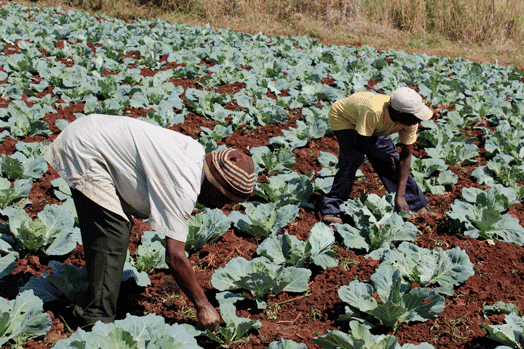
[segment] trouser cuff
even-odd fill
[[[91,316],[88,314],[86,314],[82,308],[76,305],[73,309],[73,315],[75,319],[77,326],[82,328],[87,326],[91,326],[95,324],[96,322],[100,321],[104,323],[111,323],[115,321],[115,316],[106,317],[98,316]]]

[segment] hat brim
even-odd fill
[[[423,105],[421,109],[421,110],[414,114],[417,118],[423,121],[426,121],[431,119],[433,115],[433,111],[428,107],[425,105]]]
[[[247,201],[247,198],[242,198],[237,196],[230,192],[213,176],[210,166],[213,166],[212,161],[212,154],[208,153],[205,157],[204,166],[204,173],[207,179],[213,186],[219,190],[222,195],[231,200],[235,202],[243,202]]]

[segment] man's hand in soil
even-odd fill
[[[166,261],[171,270],[173,276],[177,284],[193,303],[197,311],[197,317],[199,326],[203,329],[217,330],[221,320],[220,316],[208,300],[199,284],[197,283],[194,272],[189,260],[186,255],[184,248],[186,243],[166,237]]]
[[[221,317],[212,305],[209,303],[204,306],[200,308],[197,308],[197,315],[198,323],[199,327],[203,330],[218,331],[219,325],[221,321]]]
[[[397,212],[406,211],[408,214],[410,211],[409,206],[407,203],[407,202],[403,196],[396,195],[395,198],[395,209]]]

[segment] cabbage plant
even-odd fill
[[[140,272],[147,272],[156,269],[168,269],[168,266],[165,261],[165,256],[166,252],[165,245],[165,236],[155,231],[145,231],[141,238],[141,242],[137,249],[134,258],[131,257],[129,249],[127,253],[127,263],[135,267]]]
[[[480,324],[480,327],[486,329],[488,338],[503,344],[502,346],[497,346],[496,349],[519,349],[524,347],[524,318],[515,314],[507,314],[504,319],[505,323],[501,325],[496,325]]]
[[[308,124],[301,120],[297,120],[296,127],[292,127],[288,130],[282,130],[284,136],[278,136],[270,139],[269,142],[273,147],[288,149],[292,150],[297,148],[301,148],[307,145],[310,140],[320,138],[325,135],[328,128],[328,126],[324,121],[320,119],[311,124]]]
[[[418,135],[417,140],[424,148],[428,148],[435,147],[440,144],[445,144],[454,140],[457,141],[457,136],[458,130],[454,131],[444,124],[442,125],[436,125],[433,121],[429,121],[422,124],[424,126],[428,126],[427,129],[422,130]]]
[[[149,314],[145,316],[138,316],[127,314],[126,318],[121,320],[117,320],[112,323],[107,323],[97,322],[89,332],[80,328],[68,338],[59,340],[53,347],[57,349],[76,348],[134,348],[141,349],[164,348],[176,348],[201,349],[194,337],[201,333],[189,325],[184,325],[175,323],[171,325],[166,323],[164,318],[153,314]]]
[[[206,153],[216,150],[220,150],[226,147],[224,145],[217,146],[217,140],[223,139],[233,132],[232,126],[225,126],[217,124],[213,130],[202,126],[200,136],[199,142],[204,146]]]
[[[258,246],[257,251],[259,255],[264,256],[279,264],[299,267],[306,266],[312,263],[325,269],[329,267],[334,267],[338,265],[338,261],[334,258],[338,254],[330,248],[335,242],[335,238],[333,230],[328,226],[323,223],[319,222],[312,227],[307,241],[300,240],[295,236],[286,233],[279,235],[272,235],[267,238]]]
[[[80,229],[75,226],[75,212],[71,211],[67,205],[46,205],[42,211],[38,213],[38,218],[32,220],[24,209],[10,207],[3,210],[1,213],[9,217],[9,226],[10,232],[16,241],[15,246],[17,250],[27,250],[35,252],[42,252],[48,255],[65,255],[75,248],[81,241]]]
[[[264,174],[268,176],[276,174],[288,173],[295,165],[295,157],[294,153],[288,150],[278,151],[273,152],[266,146],[252,148],[250,152],[256,167],[256,172]]]
[[[45,142],[26,142],[18,141],[16,145],[16,149],[27,157],[37,157],[44,154],[48,147],[49,147],[49,143]]]
[[[219,94],[213,91],[198,90],[193,88],[188,88],[185,92],[185,99],[189,104],[192,110],[208,119],[218,121],[216,122],[221,122],[232,113],[232,112],[225,109],[222,105],[231,101],[231,96],[227,94]]]
[[[448,166],[441,158],[431,158],[421,159],[413,156],[412,159],[411,173],[414,179],[424,192],[428,191],[435,195],[443,195],[445,192],[445,185],[457,184],[458,178],[452,171],[447,170]],[[430,178],[429,177],[439,172],[438,177]]]
[[[432,250],[422,248],[408,242],[402,242],[397,249],[385,252],[382,257],[382,261],[376,272],[380,272],[386,270],[399,270],[402,276],[410,283],[414,282],[423,287],[438,285],[438,287],[433,289],[441,293],[451,296],[454,294],[454,287],[467,281],[470,276],[474,275],[473,264],[466,252],[458,247],[446,250],[438,247]]]
[[[53,193],[59,200],[64,201],[65,201],[72,198],[71,188],[69,186],[65,180],[61,177],[60,177],[50,182],[54,188]]]
[[[381,258],[381,250],[387,250],[391,247],[402,241],[416,241],[419,230],[413,223],[403,220],[403,217],[407,217],[410,215],[404,212],[399,214],[394,211],[393,196],[390,194],[386,196],[381,196],[374,194],[363,194],[360,199],[349,199],[341,205],[341,209],[353,219],[355,225],[345,224],[333,224],[337,229],[337,233],[342,237],[344,245],[348,248],[364,250],[371,253],[367,256],[377,259]]]
[[[470,164],[476,162],[475,157],[479,155],[478,146],[472,143],[475,139],[470,138],[465,142],[457,142],[453,141],[442,145],[440,144],[433,148],[425,148],[426,151],[430,157],[439,158],[444,160],[446,164],[451,165],[465,165]]]
[[[14,269],[16,265],[17,256],[11,253],[10,254],[6,254],[5,256],[0,255],[0,279],[10,274]]]
[[[451,206],[451,210],[446,213],[452,226],[459,231],[473,238],[489,239],[499,241],[524,245],[524,229],[519,223],[518,219],[505,212],[511,204],[518,203],[516,191],[511,188],[507,188],[501,185],[495,185],[494,187],[484,191],[477,188],[464,188],[462,198],[454,201]]]
[[[214,332],[207,330],[204,334],[211,339],[224,346],[228,343],[243,339],[247,336],[249,331],[254,330],[258,330],[263,325],[260,321],[247,318],[241,318],[236,315],[236,308],[234,304],[238,301],[245,299],[245,297],[228,291],[217,293],[216,297],[220,305],[220,312],[226,326],[220,326],[218,331]]]
[[[54,108],[43,108],[41,105],[37,104],[31,107],[27,107],[26,103],[20,100],[16,100],[11,102],[7,108],[0,110],[0,118],[4,119],[7,118],[7,122],[1,121],[0,123],[0,127],[10,130],[10,136],[17,139],[30,135],[33,136],[42,136],[49,137],[51,133],[49,126],[43,119],[47,112],[54,112]],[[3,97],[7,98],[5,90]]]
[[[308,269],[293,267],[287,267],[279,265],[264,257],[258,257],[251,260],[247,260],[242,257],[236,257],[228,262],[225,266],[218,269],[214,272],[211,280],[212,286],[220,291],[225,291],[243,289],[251,292],[257,303],[259,309],[263,309],[267,306],[263,300],[264,296],[271,292],[277,295],[283,292],[306,292],[309,288],[308,282],[312,272]]]
[[[229,218],[237,229],[248,234],[253,236],[258,239],[264,238],[272,234],[275,234],[298,216],[299,212],[299,208],[292,204],[290,204],[280,207],[278,202],[261,203],[259,202],[249,202],[247,203],[241,203],[245,210],[245,214],[243,214],[238,211],[234,211],[230,214]]]
[[[482,310],[482,314],[489,316],[495,314],[507,314],[505,315],[514,314],[520,316],[524,315],[522,313],[514,303],[506,303],[501,301],[497,301],[492,305],[485,305]]]
[[[11,183],[7,178],[0,177],[0,209],[4,209],[9,206],[16,206],[22,208],[26,205],[32,202],[27,198],[32,187],[33,179],[18,179],[14,181],[12,186]]]
[[[313,207],[308,201],[312,194],[313,190],[313,185],[310,180],[309,176],[299,174],[295,172],[292,172],[288,174],[275,175],[268,178],[268,183],[256,183],[254,189],[254,193],[258,196],[270,202],[278,202],[279,206],[290,204],[297,204],[304,207]]]
[[[446,299],[435,290],[424,288],[410,288],[410,284],[403,282],[400,270],[384,270],[371,275],[371,284],[361,282],[354,279],[349,285],[341,287],[338,292],[340,299],[348,304],[346,308],[346,314],[339,317],[343,320],[354,319],[370,325],[378,320],[382,325],[392,328],[394,333],[402,322],[421,321],[426,321],[430,319],[435,319],[444,309]],[[376,291],[380,301],[376,300],[373,295]]]
[[[34,295],[31,290],[20,292],[15,299],[10,301],[0,297],[0,346],[4,347],[4,343],[15,342],[20,339],[25,340],[38,337],[43,336],[50,330],[52,321],[49,315],[43,309],[43,302]]]
[[[191,250],[200,250],[206,243],[215,242],[231,227],[232,218],[227,216],[219,209],[207,209],[189,218],[189,226],[187,240],[185,245],[185,249],[188,253]]]
[[[321,347],[325,349],[362,349],[366,348],[381,349],[431,349],[435,348],[431,344],[424,342],[418,345],[409,344],[400,345],[397,338],[391,335],[378,335],[372,334],[369,327],[356,321],[351,321],[349,325],[350,329],[350,333],[345,333],[339,330],[335,330],[329,331],[326,335],[314,338],[313,342]]]
[[[1,230],[6,229],[7,224],[0,223],[0,274],[0,279],[10,274],[14,269],[16,265],[16,261],[20,254],[13,249],[14,240],[7,234],[1,232]]]
[[[499,184],[509,187],[515,190],[519,199],[524,198],[524,186],[520,186],[518,183],[524,181],[524,164],[516,162],[512,156],[498,153],[493,158],[489,160],[486,166],[481,166],[477,167],[472,171],[471,175],[481,184],[492,186]],[[524,147],[519,151],[519,156],[524,157]]]
[[[44,271],[40,277],[32,276],[26,284],[20,288],[20,292],[27,290],[32,290],[36,296],[45,303],[53,301],[57,301],[66,306],[77,305],[82,306],[86,306],[84,296],[88,286],[88,278],[85,268],[80,268],[74,265],[66,264],[52,260],[48,266],[52,273]],[[146,272],[138,272],[136,268],[126,262],[122,275],[121,282],[132,279],[136,282],[138,286],[145,287],[150,284],[150,280]]]
[[[12,181],[19,179],[26,179],[30,178],[35,179],[41,178],[48,169],[47,163],[43,157],[44,156],[31,157],[33,156],[28,157],[21,152],[16,152],[15,154],[8,156],[3,154],[0,159],[0,174]]]

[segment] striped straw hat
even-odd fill
[[[223,150],[211,152],[205,155],[204,169],[206,177],[210,183],[220,190],[223,195],[236,202],[241,202],[246,201],[253,192],[253,188],[255,176],[254,171],[254,164],[252,159],[241,151],[234,149],[223,149]]]

